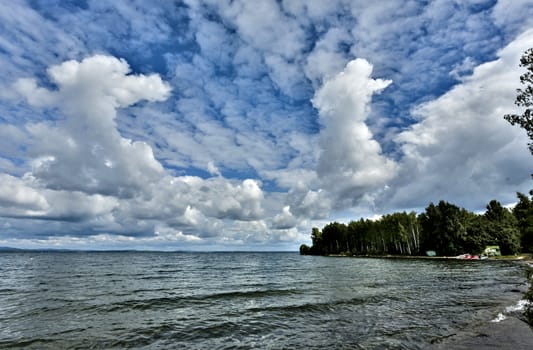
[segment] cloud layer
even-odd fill
[[[511,112],[520,73],[518,58],[533,43],[533,5],[510,1],[464,2],[434,1],[430,3],[387,1],[378,5],[339,0],[327,3],[320,1],[188,1],[155,5],[142,1],[128,4],[88,1],[86,6],[45,2],[0,4],[0,74],[3,84],[0,99],[0,245],[89,248],[214,249],[294,249],[308,238],[311,227],[335,219],[355,219],[397,210],[421,209],[431,201],[445,199],[474,210],[482,209],[491,198],[512,203],[516,191],[529,191],[531,169],[525,133],[502,120],[502,115]]]

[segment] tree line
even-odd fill
[[[511,209],[503,207],[500,202],[493,200],[486,206],[486,211],[482,214],[477,214],[442,200],[436,205],[432,203],[427,206],[424,212],[418,215],[414,212],[399,212],[385,215],[376,220],[362,219],[347,224],[336,222],[329,223],[321,229],[314,227],[311,233],[312,247],[302,244],[299,253],[306,255],[325,255],[336,254],[359,255],[425,255],[425,251],[434,251],[441,256],[453,256],[465,253],[480,254],[486,246],[499,245],[502,254],[509,255],[521,252],[533,252],[533,190],[528,196],[518,192],[518,203]]]

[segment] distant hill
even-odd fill
[[[76,250],[60,249],[40,249],[42,248],[34,249],[25,249],[21,248],[5,247],[0,247],[0,252],[67,252],[74,251]]]
[[[147,250],[135,250],[131,249],[117,250],[102,250],[80,249],[76,249],[54,248],[22,248],[4,247],[0,246],[0,252],[64,252],[79,253],[77,252],[84,253],[112,253],[135,252],[161,252],[154,250],[153,251]]]
[[[9,247],[0,247],[0,252],[18,251],[24,251],[24,249],[15,248]]]

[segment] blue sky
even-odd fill
[[[344,221],[404,210],[423,211],[427,204],[443,199],[478,212],[493,198],[511,205],[517,191],[526,192],[531,188],[532,161],[524,132],[504,122],[502,115],[518,111],[513,103],[520,73],[519,56],[533,44],[533,2],[525,0],[472,1],[194,1],[0,1],[0,245],[23,247],[56,247],[86,249],[292,250],[309,241],[310,229],[333,220]]]

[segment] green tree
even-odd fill
[[[515,207],[513,209],[513,214],[517,221],[518,228],[520,231],[521,239],[521,243],[523,251],[528,252],[533,252],[533,202],[528,196],[521,193],[516,193],[519,200]]]
[[[494,242],[490,235],[491,230],[489,220],[483,215],[478,215],[471,213],[467,221],[467,234],[466,239],[464,242],[464,251],[476,254],[482,253],[487,245],[496,245],[498,242]]]
[[[468,213],[467,211],[445,201],[440,201],[436,207],[432,202],[426,209],[426,211],[419,216],[419,220],[422,231],[422,241],[421,246],[422,250],[434,250],[440,255],[456,255],[464,252],[465,248],[465,243],[467,239],[467,231]]]
[[[520,60],[520,67],[525,67],[527,72],[520,76],[520,80],[521,84],[525,85],[525,89],[517,89],[517,96],[515,102],[517,106],[526,108],[522,114],[507,114],[503,117],[513,125],[518,124],[521,128],[525,129],[529,138],[532,142],[528,143],[530,152],[533,154],[533,117],[531,108],[533,105],[533,48],[526,50]]]
[[[418,230],[415,213],[408,214],[405,212],[397,212],[383,216],[382,218],[375,222],[378,234],[378,246],[380,249],[381,253],[407,255],[413,255],[418,253],[418,243],[417,234]]]
[[[322,235],[322,233],[317,227],[313,227],[312,230],[311,236],[312,242],[312,246],[309,251],[310,256],[311,255],[321,255],[325,254],[324,243]]]
[[[311,250],[311,248],[305,244],[302,244],[299,249],[300,255],[309,255]]]
[[[500,246],[501,251],[503,255],[515,254],[519,252],[521,248],[520,239],[520,231],[516,219],[510,211],[502,206],[498,201],[493,200],[488,204],[484,217],[487,221],[487,224],[485,228],[486,233],[488,233],[489,244],[496,244]]]
[[[499,222],[505,221],[508,217],[508,213],[507,209],[502,206],[501,203],[496,200],[491,200],[487,206],[486,207],[485,217],[490,220],[492,221]]]
[[[337,254],[343,251],[346,246],[346,225],[336,222],[328,224],[322,229],[322,236],[324,247],[324,254]]]
[[[374,235],[373,227],[375,226],[374,222],[370,220],[366,220],[361,218],[359,221],[352,221],[348,224],[347,229],[347,233],[351,239],[352,245],[352,254],[361,254],[363,255],[368,254],[373,251],[372,247],[375,234]]]

